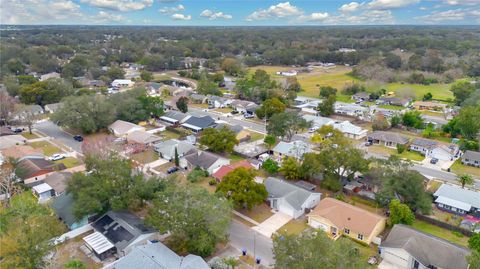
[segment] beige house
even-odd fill
[[[372,242],[380,243],[376,239],[379,234],[384,230],[386,223],[386,218],[383,217],[333,198],[324,198],[308,216],[308,223],[311,227],[323,230],[333,239],[336,240],[342,235],[346,236],[358,241],[368,244]]]
[[[413,103],[413,107],[417,110],[425,110],[442,111],[446,109],[447,107],[447,105],[442,103],[429,101],[417,101]]]

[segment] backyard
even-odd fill
[[[457,174],[469,174],[475,177],[480,178],[480,168],[475,167],[471,166],[464,165],[461,163],[461,159],[459,159],[450,167],[451,171]]]
[[[159,157],[157,153],[152,149],[148,149],[142,152],[133,154],[131,157],[134,160],[140,163],[145,164],[152,162],[159,159]]]
[[[71,157],[68,157],[61,160],[55,161],[55,163],[60,163],[64,164],[66,168],[70,168],[75,167],[81,164],[82,164],[82,162],[75,158]]]
[[[469,238],[461,234],[453,232],[449,230],[433,225],[423,221],[417,220],[415,220],[412,226],[414,228],[426,233],[428,233],[446,240],[457,244],[463,246],[468,246],[468,240]]]

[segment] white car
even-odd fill
[[[61,160],[65,158],[66,156],[63,154],[54,154],[48,158],[48,160],[53,161]]]

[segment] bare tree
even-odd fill
[[[16,100],[12,97],[5,91],[0,91],[0,126],[4,125],[8,125],[11,116],[14,111],[14,107],[16,102]]]
[[[14,184],[16,176],[15,177],[14,171],[17,161],[11,158],[8,162],[2,165],[0,171],[0,197],[3,196],[2,202],[7,208],[9,205],[11,197],[16,194],[21,193],[21,188]]]
[[[19,107],[18,112],[19,119],[22,124],[27,126],[29,130],[29,133],[32,134],[32,128],[33,126],[39,118],[39,117],[35,112],[28,108],[30,107],[28,106],[23,105]]]

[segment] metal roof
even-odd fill
[[[42,183],[42,184],[35,186],[32,188],[36,193],[43,193],[45,192],[53,190],[51,189],[53,188],[49,185],[45,183]]]
[[[83,238],[83,239],[87,245],[91,247],[97,254],[101,254],[115,247],[114,246],[104,235],[103,235],[99,232],[94,232],[94,233],[87,236]]]
[[[471,205],[457,200],[442,196],[440,196],[434,201],[437,203],[438,203],[451,206],[456,208],[461,209],[468,212],[469,211],[471,210]]]
[[[478,192],[462,188],[459,186],[455,186],[446,184],[442,184],[438,190],[434,194],[437,199],[443,196],[442,201],[446,202],[450,202],[453,204],[445,203],[444,204],[453,206],[461,204],[459,203],[467,204],[476,208],[480,208],[480,192]],[[450,200],[445,200],[446,197]],[[452,201],[456,201],[455,203]]]

